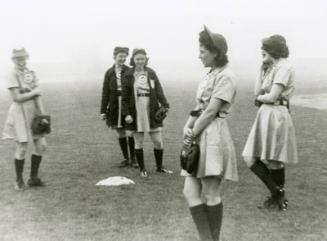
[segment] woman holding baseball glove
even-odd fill
[[[289,111],[289,101],[294,91],[294,71],[287,59],[289,54],[289,50],[284,37],[280,35],[275,35],[265,38],[262,42],[262,50],[263,64],[260,70],[260,76],[255,86],[255,104],[260,107],[243,151],[243,156],[247,164],[251,170],[266,186],[272,195],[265,201],[262,207],[280,210],[286,210],[288,206],[288,202],[285,196],[285,192],[284,188],[285,182],[285,164],[293,164],[298,162],[296,142],[294,126]]]
[[[163,151],[162,132],[163,120],[166,116],[169,106],[158,78],[154,70],[147,67],[148,60],[146,51],[143,49],[134,49],[133,52],[130,63],[133,68],[124,75],[122,95],[122,112],[124,117],[125,115],[126,128],[134,132],[135,146],[135,153],[137,161],[139,165],[142,177],[148,177],[144,162],[143,144],[145,132],[149,134],[154,145],[154,154],[157,168],[157,172],[164,173],[173,173],[163,167]]]
[[[202,241],[218,241],[222,222],[223,212],[223,206],[220,192],[222,179],[225,179],[234,181],[238,180],[237,164],[234,146],[229,130],[226,119],[234,102],[236,94],[236,88],[234,82],[235,77],[228,65],[227,52],[227,44],[225,38],[221,35],[216,33],[212,33],[205,27],[204,31],[200,32],[199,42],[200,46],[200,52],[199,56],[204,66],[211,69],[199,86],[196,97],[196,105],[184,127],[184,144],[181,155],[182,167],[183,169],[181,175],[186,177],[183,192],[191,212],[192,217]],[[190,172],[188,162],[194,162],[192,170]],[[197,145],[199,148],[192,148]]]
[[[25,187],[23,176],[24,165],[28,144],[32,142],[34,143],[34,151],[31,157],[31,168],[30,177],[27,184],[31,187],[41,186],[45,185],[38,176],[38,172],[41,161],[47,145],[44,135],[50,133],[50,117],[45,114],[41,98],[41,91],[39,87],[39,82],[33,71],[29,70],[26,66],[26,61],[29,56],[24,48],[13,49],[12,59],[15,65],[14,70],[8,75],[8,88],[12,97],[13,101],[10,107],[4,128],[3,135],[3,139],[12,139],[16,141],[15,161],[16,181],[15,190],[23,190]]]

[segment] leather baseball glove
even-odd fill
[[[32,133],[36,135],[49,134],[51,131],[51,119],[49,115],[38,115],[33,119],[32,126]]]
[[[167,117],[168,109],[169,108],[166,108],[162,106],[161,106],[155,114],[155,118],[157,122],[161,122]]]

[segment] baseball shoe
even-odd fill
[[[129,166],[129,162],[126,158],[124,161],[120,162],[121,163],[117,166],[120,168],[128,167]]]
[[[30,178],[27,183],[28,183],[28,186],[31,187],[40,187],[45,186],[45,184],[40,178],[36,177],[37,178]]]
[[[26,186],[23,180],[17,180],[15,184],[15,190],[18,191],[23,191],[26,187]]]
[[[139,168],[139,166],[135,159],[132,159],[130,163],[131,167],[135,168]]]
[[[161,167],[162,168],[157,168],[157,170],[155,170],[159,173],[172,174],[173,174],[173,171],[169,170],[165,168]]]
[[[146,170],[142,170],[140,174],[141,177],[143,178],[147,178],[148,176],[148,175]]]

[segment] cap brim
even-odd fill
[[[213,34],[212,33],[206,25],[204,25],[204,31],[206,31],[209,36],[210,37],[212,41],[214,41]]]
[[[12,59],[19,58],[27,58],[25,59],[29,58],[29,55],[16,55],[12,56]]]
[[[204,29],[211,37],[212,33],[206,25],[204,25]]]

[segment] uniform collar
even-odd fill
[[[14,68],[15,73],[16,72],[19,73],[23,73],[29,70],[27,68],[26,66],[23,70],[19,69],[16,65]]]
[[[114,65],[114,69],[117,70],[121,71],[121,69],[122,71],[124,66],[122,65],[123,66]]]
[[[214,69],[209,71],[208,74],[209,75],[216,75],[224,70],[227,66],[227,64],[222,67],[218,67]]]
[[[287,62],[287,59],[285,58],[281,58],[277,60],[273,65],[274,66],[279,66]]]

